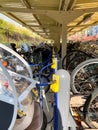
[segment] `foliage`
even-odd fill
[[[41,37],[40,37],[36,34],[35,34],[31,31],[30,30],[25,28],[25,27],[20,26],[16,26],[10,23],[5,21],[2,19],[0,19],[0,43],[9,43],[13,42],[17,44],[18,47],[22,42],[32,43],[36,43],[40,41]]]

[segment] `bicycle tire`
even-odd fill
[[[69,61],[71,62],[67,65],[66,69],[70,71],[71,73],[73,69],[75,69],[76,66],[89,58],[93,58],[87,55],[86,57],[83,53],[82,55],[77,56],[79,57],[74,57]]]
[[[62,61],[62,68],[65,69],[66,69],[68,65],[70,62],[65,64],[67,65],[65,67],[64,62],[68,57],[68,60],[70,56],[74,54],[73,53],[77,52],[79,54],[80,53],[85,55],[86,56],[94,58],[93,57],[92,55],[80,50],[74,50],[70,52],[71,53],[66,54]],[[74,58],[73,56],[73,58],[68,61],[70,61]]]
[[[71,88],[74,94],[79,94],[79,92],[76,88],[75,83],[74,85],[75,78],[80,69],[81,69],[86,66],[92,64],[97,63],[98,65],[98,59],[97,58],[95,59],[90,59],[85,61],[81,63],[72,71],[71,76]]]
[[[47,118],[45,112],[43,112],[43,122],[41,130],[46,130],[47,124]]]
[[[98,117],[96,113],[91,113],[91,114],[89,114],[90,112],[89,110],[93,110],[90,107],[97,107],[98,110],[98,103],[97,103],[97,106],[92,105],[93,102],[95,103],[94,101],[97,98],[97,100],[98,100],[98,88],[97,88],[89,95],[89,97],[87,98],[86,102],[85,101],[84,108],[83,108],[83,115],[84,115],[84,119],[86,123],[87,123],[90,128],[98,128],[98,124],[96,124],[93,120],[94,120],[94,117],[97,118],[97,123],[98,123]],[[95,110],[91,112],[96,112],[97,110],[96,111]],[[98,101],[97,102],[98,102]],[[93,108],[94,109],[94,108]],[[92,115],[93,115],[93,116]]]
[[[66,66],[68,65],[64,65],[65,60],[70,57],[73,53],[77,51],[78,50],[72,50],[71,52],[65,55],[62,61],[62,68],[65,69],[66,69]]]

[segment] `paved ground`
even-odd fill
[[[80,107],[80,106],[84,106],[83,105],[85,101],[86,100],[82,97],[84,96],[72,96],[71,99],[70,103],[72,108],[75,108],[76,109]],[[82,126],[84,130],[98,130],[98,129],[90,129],[88,125],[83,121],[81,121]],[[74,111],[73,114],[74,116]]]
[[[84,100],[83,96],[73,96],[72,98],[71,96],[70,104],[72,108],[77,108],[81,106],[85,103],[85,98]],[[87,124],[83,121],[81,121],[82,129],[83,130],[97,130],[95,129],[90,129]],[[48,125],[46,130],[53,130],[51,127],[53,126],[52,122],[51,125]],[[52,94],[47,95],[49,96],[48,98],[49,100],[47,101],[51,100],[49,101],[54,101],[52,100],[53,96]],[[51,116],[52,112],[53,114],[53,110],[50,109],[51,103],[49,105],[50,113],[47,113],[51,115],[49,115],[47,116]],[[74,116],[74,112],[72,110],[72,112]],[[80,128],[77,129],[80,130]]]
[[[78,107],[82,106],[84,104],[85,100],[82,96],[73,96],[72,98],[71,96],[70,104],[73,109],[72,113],[74,116],[74,109],[76,111]],[[49,111],[48,112],[47,107],[46,106],[43,107],[46,107],[46,109],[45,113],[47,114],[48,120],[49,122],[51,118],[52,120],[53,112],[53,93],[49,92],[51,93],[47,94],[48,103],[49,107]],[[88,125],[86,125],[84,121],[81,121],[81,122],[83,129],[81,130],[98,130],[98,129],[89,129]],[[32,127],[33,129],[32,124],[34,124],[34,123],[35,122],[35,123],[36,125],[36,123],[37,122],[40,122],[40,120],[37,121],[32,121],[31,126],[30,124],[30,128],[29,126],[26,130],[33,130]],[[45,130],[53,130],[53,122],[51,122],[48,126],[47,124],[47,129]],[[37,116],[38,118],[38,115],[36,115],[35,114],[35,118]],[[22,129],[20,130],[24,130],[25,129]],[[36,113],[38,114],[38,112]],[[79,128],[78,130],[80,130]]]

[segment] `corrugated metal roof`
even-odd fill
[[[0,12],[3,13],[9,17],[13,19],[17,22],[29,28],[33,31],[42,36],[50,39],[54,38],[53,33],[55,36],[58,32],[60,36],[61,35],[60,32],[62,31],[58,31],[56,32],[56,27],[58,30],[58,27],[61,28],[61,23],[59,23],[54,19],[45,14],[49,11],[59,11],[66,12],[77,10],[83,10],[84,8],[84,14],[75,19],[74,19],[67,25],[68,27],[68,33],[71,34],[72,34],[83,29],[88,27],[92,25],[96,25],[98,21],[98,13],[96,12],[85,12],[85,9],[96,8],[98,7],[98,0],[48,0],[50,1],[42,0],[0,0]],[[34,10],[30,12],[29,10],[27,11],[26,9],[30,9]],[[44,11],[44,13],[41,12]],[[3,8],[3,12],[2,10]],[[34,12],[35,10],[35,14]]]
[[[92,26],[98,24],[98,12],[95,12],[91,13],[93,12],[85,13],[84,11],[84,14],[76,19],[69,23],[69,27],[70,26],[74,24],[74,27],[73,28],[69,28],[71,29],[70,34],[74,34],[75,32],[80,31],[89,27],[90,26]],[[96,8],[98,7],[98,0],[76,0],[74,5],[73,10],[83,9],[82,10],[84,9],[85,11],[85,9]],[[78,29],[75,29],[76,28]]]

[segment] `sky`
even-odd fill
[[[16,25],[17,26],[22,26],[20,24],[11,19],[4,15],[0,13],[0,18],[4,19],[4,20]]]

